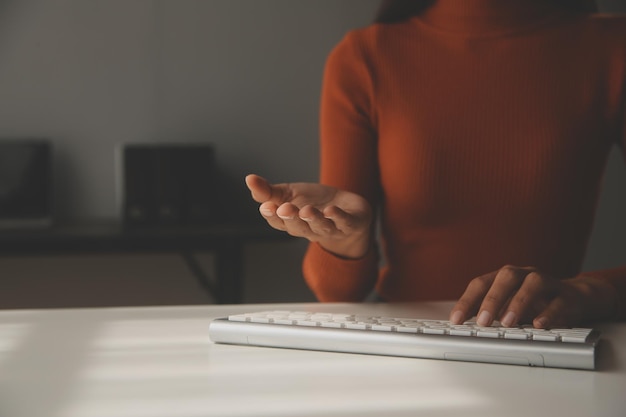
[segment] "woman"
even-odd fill
[[[592,14],[594,4],[586,0],[456,0],[416,1],[385,1],[375,24],[348,34],[330,54],[325,71],[321,113],[321,184],[294,183],[273,185],[255,175],[247,176],[247,184],[270,226],[311,241],[303,266],[306,281],[321,301],[360,301],[374,288],[385,301],[429,300],[459,298],[449,317],[458,324],[475,315],[480,325],[489,325],[497,318],[507,327],[530,321],[538,328],[625,317],[626,267],[597,271],[581,271],[606,160],[612,146],[626,147],[626,18]],[[379,269],[379,253],[384,254],[385,266]],[[380,239],[376,239],[376,218],[380,226]]]

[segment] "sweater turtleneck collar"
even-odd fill
[[[562,9],[545,0],[437,0],[418,17],[421,21],[437,29],[458,34],[477,35],[492,35],[512,33],[532,27],[553,19]]]

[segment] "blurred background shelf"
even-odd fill
[[[277,241],[289,239],[289,236],[272,229],[264,223],[228,223],[198,226],[125,228],[120,221],[95,219],[55,225],[48,228],[3,230],[0,234],[0,256],[42,256],[78,254],[129,253],[175,253],[182,257],[189,269],[202,287],[220,304],[229,304],[240,303],[242,299],[244,258],[244,245],[255,242]],[[195,253],[208,251],[214,253],[214,263],[212,271],[208,271],[196,260]]]

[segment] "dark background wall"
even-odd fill
[[[276,181],[314,181],[317,177],[318,102],[323,64],[329,51],[349,29],[369,24],[379,0],[90,0],[0,0],[0,138],[44,137],[53,141],[55,154],[55,208],[57,220],[120,217],[115,152],[122,142],[210,142],[216,146],[218,168],[233,181],[233,188],[244,195],[243,176],[252,171]],[[0,307],[196,303],[210,302],[176,256],[95,255],[83,257],[0,258]],[[306,243],[293,241],[269,244],[250,244],[246,250],[246,302],[304,301],[313,299],[301,279],[300,262]],[[586,268],[610,267],[624,262],[626,245],[626,172],[620,154],[612,153]],[[599,3],[606,11],[626,11],[626,0],[604,0]],[[210,265],[212,257],[207,253],[203,261]]]

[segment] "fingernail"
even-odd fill
[[[312,221],[312,218],[308,217],[300,217],[300,219],[306,222],[308,222]]]
[[[283,220],[290,220],[294,219],[294,216],[290,216],[278,215],[279,218]]]
[[[458,310],[454,312],[451,317],[451,322],[454,324],[460,324],[463,317],[463,312]]]
[[[268,209],[260,209],[261,214],[266,217],[272,217],[273,215],[272,211]]]
[[[477,323],[481,326],[487,326],[490,324],[491,320],[491,316],[489,312],[485,310],[484,310],[482,311],[481,311],[477,318]]]
[[[514,312],[510,311],[508,312],[507,312],[503,319],[502,318],[501,322],[505,327],[510,327],[514,325],[516,321],[516,315]]]

